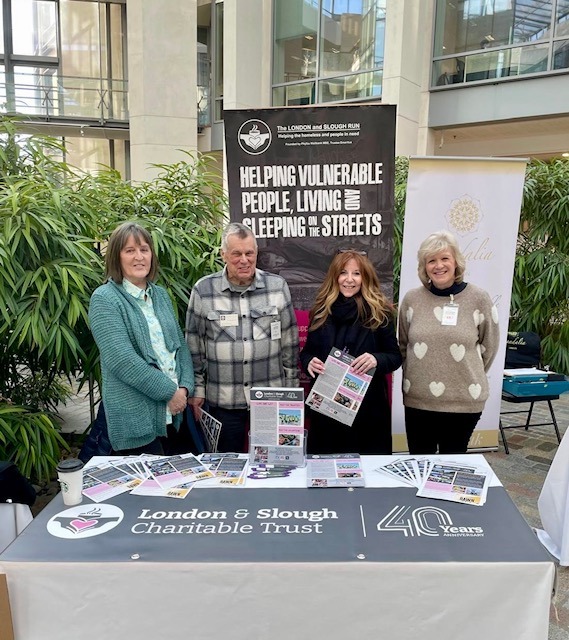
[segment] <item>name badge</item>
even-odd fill
[[[441,321],[441,325],[446,326],[456,326],[457,324],[459,306],[455,304],[446,304],[443,308],[443,312]]]
[[[275,321],[270,324],[271,331],[271,339],[274,340],[279,340],[281,337],[281,322],[279,321]]]
[[[238,314],[236,313],[231,314],[220,314],[219,319],[219,323],[221,327],[238,327]]]

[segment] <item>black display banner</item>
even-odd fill
[[[395,107],[390,105],[357,105],[224,111],[228,184],[231,220],[244,223],[253,230],[259,245],[258,268],[282,275],[288,282],[296,309],[310,309],[316,292],[322,282],[332,258],[338,250],[350,248],[365,252],[375,266],[386,295],[392,297],[395,124]]]
[[[87,500],[75,507],[65,507],[59,494],[0,556],[0,562],[123,562],[133,560],[152,562],[348,562],[545,562],[548,555],[502,487],[491,487],[486,505],[479,507],[416,497],[416,489],[407,488],[325,489],[194,489],[186,500],[121,494],[104,503],[92,503]]]

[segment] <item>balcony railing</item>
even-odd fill
[[[6,113],[15,113],[51,119],[55,118],[70,119],[94,119],[102,123],[111,121],[118,122],[128,122],[128,82],[121,80],[77,77],[52,74],[17,74],[15,82],[10,82],[5,74],[0,74],[0,111]]]
[[[495,81],[501,79],[542,74],[558,71],[566,71],[569,67],[569,40],[558,40],[552,45],[548,42],[535,44],[529,43],[522,46],[511,46],[444,57],[433,62],[433,88],[437,87],[483,81]]]

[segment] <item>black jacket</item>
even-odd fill
[[[313,453],[349,453],[372,454],[391,454],[391,412],[386,375],[401,367],[402,360],[395,332],[394,321],[389,321],[386,325],[373,330],[364,327],[357,319],[353,325],[356,337],[349,352],[354,358],[366,352],[373,355],[377,361],[376,370],[352,427],[347,426],[319,413],[309,410],[308,414],[310,422],[308,441],[308,452]],[[300,355],[302,367],[308,375],[307,367],[313,356],[325,361],[332,347],[343,349],[345,345],[336,343],[337,329],[332,319],[328,318],[324,325],[313,331],[308,331],[307,341]]]

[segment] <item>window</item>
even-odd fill
[[[0,62],[5,68],[3,93],[6,97],[3,109],[10,113],[24,113],[34,116],[50,118],[76,118],[95,119],[101,122],[112,120],[127,121],[126,61],[124,44],[125,32],[125,4],[120,0],[102,0],[98,3],[79,0],[0,0],[1,16],[8,19],[8,24],[2,24],[5,36],[0,41],[10,49],[0,52]]]
[[[68,160],[80,167],[90,170],[102,164],[110,164],[123,172],[128,170],[128,143],[120,136],[92,138],[84,134],[89,125],[100,126],[112,122],[120,128],[127,128],[128,118],[126,67],[126,0],[0,0],[0,23],[3,33],[0,43],[0,110],[10,114],[25,114],[31,120],[46,123],[46,132],[54,135],[51,128],[62,124],[74,126],[77,137],[68,136]]]
[[[274,22],[273,105],[294,105],[357,100],[381,96],[385,24],[385,0],[275,0]]]
[[[569,34],[569,0],[526,0],[522,2],[511,0],[437,0],[432,86],[441,86],[535,74],[547,73],[553,70],[567,68],[566,39]]]

